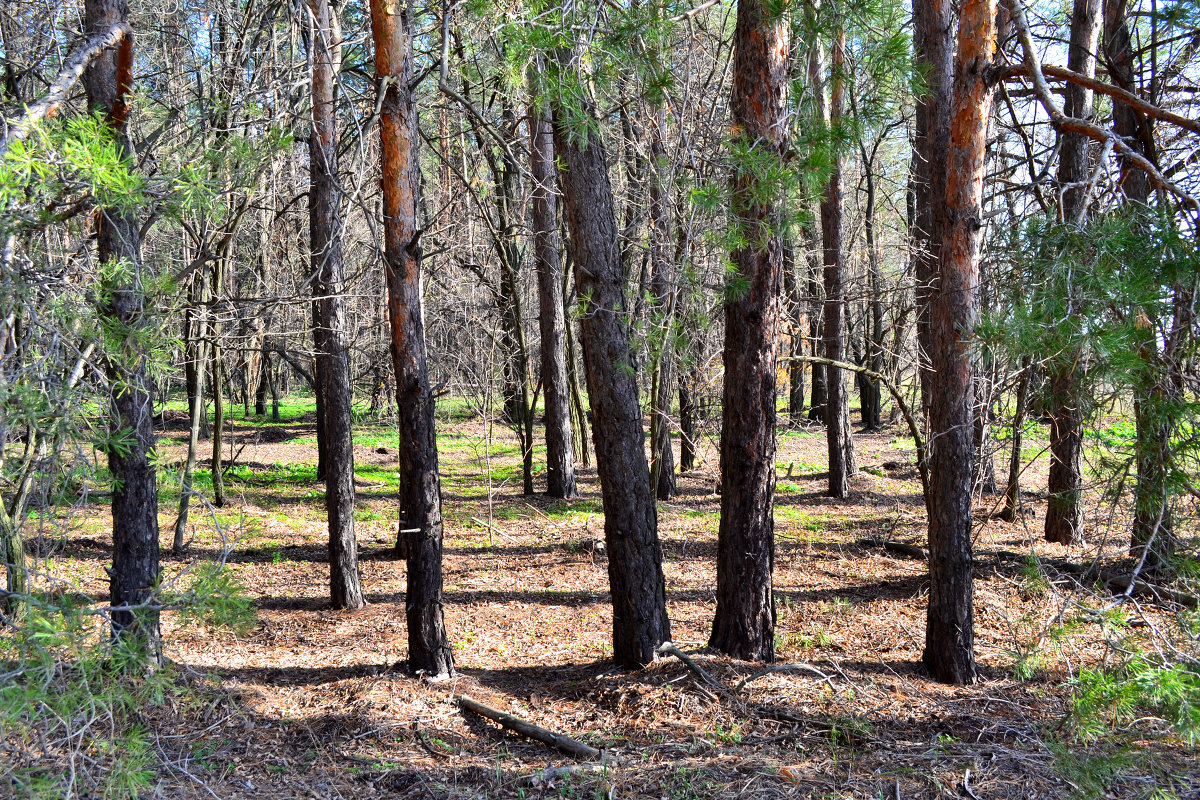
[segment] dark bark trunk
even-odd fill
[[[108,448],[108,463],[114,487],[111,504],[113,531],[113,562],[110,574],[111,625],[114,639],[137,661],[158,661],[161,654],[159,612],[153,596],[159,580],[159,539],[155,466],[150,457],[155,445],[152,409],[153,386],[146,370],[147,354],[133,350],[139,338],[132,333],[120,338],[128,344],[105,359],[106,374],[113,388],[109,408],[109,433],[122,444]],[[100,263],[123,262],[124,266],[103,286],[100,315],[116,329],[136,331],[143,325],[146,307],[139,221],[129,212],[114,208],[101,208],[97,232],[98,256]],[[133,73],[133,39],[126,36],[116,52],[108,51],[92,62],[83,75],[89,106],[104,115],[128,169],[134,169],[134,155],[125,130]],[[124,0],[85,0],[85,33],[91,37],[128,18],[128,6]]]
[[[393,367],[396,385],[400,476],[400,520],[397,544],[397,554],[407,558],[406,614],[409,644],[409,670],[443,677],[454,673],[453,658],[444,623],[442,560],[443,525],[433,397],[428,378],[421,300],[420,250],[418,222],[419,181],[417,112],[411,87],[413,22],[410,9],[397,9],[383,0],[370,0],[370,12],[379,90],[382,94],[380,118],[385,250],[384,254]]]
[[[977,678],[974,644],[972,539],[972,495],[975,456],[974,435],[974,385],[971,347],[977,313],[978,253],[982,227],[982,185],[992,92],[986,78],[995,45],[995,0],[962,0],[954,78],[953,124],[946,162],[946,193],[941,214],[947,222],[940,250],[939,277],[929,315],[932,375],[930,379],[930,492],[928,497],[930,590],[923,660],[936,680],[953,683],[973,683]]]
[[[220,331],[220,324],[215,322],[212,327],[213,337],[210,362],[211,390],[213,401],[213,434],[211,438],[212,448],[210,463],[211,478],[213,485],[213,506],[223,507],[225,502],[223,450],[225,422],[225,407],[224,386],[225,382],[224,357],[219,341]],[[218,273],[214,277],[214,285],[221,286]]]
[[[834,152],[831,173],[820,204],[822,237],[824,297],[822,350],[826,359],[839,362],[845,361],[845,307],[843,281],[844,254],[842,228],[844,200],[842,171],[843,159],[840,152]],[[844,371],[835,367],[826,366],[824,415],[828,449],[828,495],[842,499],[849,496],[849,481],[855,471],[853,443],[850,431],[848,391]],[[840,126],[845,107],[845,96],[842,79],[844,34],[839,33],[834,44],[832,64],[832,103],[827,105],[824,92],[824,70],[819,45],[812,45],[809,66],[809,82],[817,98],[818,113],[824,122],[834,128]]]
[[[686,370],[681,370],[678,379],[678,387],[680,411],[680,471],[689,472],[695,468],[697,446],[696,407],[693,389],[698,376],[693,366]]]
[[[883,283],[880,265],[880,255],[876,229],[876,199],[874,151],[869,154],[862,147],[866,195],[864,222],[868,264],[868,307],[869,321],[864,326],[865,354],[865,366],[882,375],[884,367],[884,322]],[[859,373],[863,379],[860,383],[861,415],[865,431],[875,431],[881,429],[882,389],[878,380]]]
[[[313,288],[317,309],[317,325],[314,329],[318,383],[324,422],[326,467],[325,476],[331,602],[334,608],[359,609],[365,605],[359,569],[354,514],[355,505],[351,383],[345,302],[345,281],[342,248],[342,218],[339,191],[336,85],[341,62],[342,41],[340,24],[329,0],[310,0],[313,123],[309,144],[311,186],[309,194],[310,218],[310,268],[314,276]]]
[[[709,643],[712,648],[737,658],[768,662],[774,660],[775,605],[772,590],[774,543],[772,503],[775,484],[776,423],[776,367],[782,269],[783,198],[777,190],[766,186],[757,170],[735,163],[731,183],[734,224],[747,244],[731,254],[737,270],[736,283],[726,288],[723,407],[720,461],[722,487],[717,563],[717,607]],[[735,153],[751,148],[780,158],[786,144],[784,140],[787,81],[788,25],[769,2],[739,0],[734,38],[733,85],[730,102]]]
[[[181,494],[173,534],[172,552],[176,555],[182,554],[186,529],[188,522],[194,472],[198,454],[198,446],[204,409],[204,386],[207,356],[207,338],[206,325],[197,312],[189,310],[187,317],[184,349],[188,356],[187,381],[190,415],[188,450],[181,476]],[[192,290],[192,303],[198,307],[207,299],[204,273],[195,275]]]
[[[954,40],[954,15],[951,0],[917,0],[913,4],[914,69],[925,78],[925,92],[917,99],[912,161],[912,187],[914,195],[914,213],[911,229],[915,290],[918,361],[922,404],[926,421],[930,418],[931,379],[930,362],[933,346],[930,317],[930,307],[936,288],[945,223],[946,170],[950,133]]]
[[[675,471],[671,432],[672,424],[670,415],[675,386],[674,318],[675,308],[675,292],[672,265],[669,171],[663,141],[663,129],[666,124],[665,114],[661,108],[653,112],[650,127],[650,160],[648,224],[650,228],[650,290],[653,297],[653,311],[658,320],[659,334],[659,348],[652,377],[651,440],[651,478],[657,500],[671,500],[676,494]]]
[[[670,637],[655,504],[644,450],[642,418],[635,372],[631,363],[629,328],[613,196],[601,138],[589,124],[585,131],[569,129],[564,108],[554,107],[554,138],[557,151],[566,168],[561,177],[575,260],[574,276],[581,307],[580,326],[590,404],[593,417],[593,435],[605,517],[605,536],[609,559],[608,571],[613,607],[613,648],[616,664],[633,669],[652,662],[655,648]],[[559,67],[568,71],[578,69],[574,53],[559,52]]]
[[[823,311],[824,307],[822,282],[817,279],[823,271],[823,255],[819,259],[814,256],[809,262],[808,294],[811,301],[809,316],[809,337],[814,354],[821,349],[824,335]],[[811,365],[811,396],[808,414],[810,421],[824,421],[827,396],[827,379],[828,373],[825,365],[815,363]],[[815,231],[813,235],[818,241],[809,241],[809,253],[824,252]]]
[[[532,223],[538,284],[541,372],[544,399],[547,457],[547,495],[558,498],[568,498],[576,495],[566,347],[566,329],[557,225],[556,174],[554,163],[553,130],[549,120],[542,111],[530,106],[530,170],[532,178]]]
[[[783,289],[790,318],[790,354],[792,358],[788,366],[789,379],[788,402],[788,416],[793,424],[801,421],[804,412],[805,393],[804,363],[798,359],[804,355],[804,300],[802,296],[800,277],[797,273],[797,266],[794,244],[790,236],[783,240]]]
[[[1049,501],[1044,530],[1045,540],[1069,545],[1083,541],[1081,502],[1083,483],[1081,460],[1083,447],[1083,420],[1080,375],[1084,359],[1074,346],[1056,356],[1049,366],[1051,409],[1050,443],[1051,461],[1048,483]],[[1087,182],[1090,171],[1091,140],[1083,134],[1064,132],[1057,178],[1062,190],[1061,219],[1068,225],[1083,224],[1090,200]],[[1067,59],[1069,69],[1089,77],[1095,74],[1102,0],[1074,0]],[[1092,116],[1092,92],[1083,87],[1068,83],[1064,111],[1068,116],[1087,120]],[[1062,285],[1067,294],[1067,314],[1076,314],[1073,281]]]

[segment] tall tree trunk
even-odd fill
[[[672,272],[672,262],[669,170],[663,141],[666,118],[662,107],[652,111],[650,123],[650,159],[648,223],[650,227],[650,290],[654,299],[653,308],[659,320],[660,340],[652,377],[651,442],[651,477],[657,499],[670,501],[676,494],[675,471],[671,432],[671,410],[675,387],[674,315],[676,294]]]
[[[961,5],[951,118],[953,122],[948,152],[943,217],[946,221],[941,249],[938,285],[929,311],[931,356],[929,543],[930,590],[923,661],[937,681],[972,684],[977,678],[974,650],[973,590],[971,525],[974,464],[974,388],[971,344],[977,315],[978,251],[982,228],[982,188],[992,91],[986,76],[995,46],[995,0],[963,0]]]
[[[407,558],[406,612],[409,644],[409,670],[437,676],[453,675],[453,658],[444,623],[442,560],[443,526],[433,395],[429,384],[421,302],[420,247],[417,214],[420,184],[419,180],[417,111],[412,90],[413,26],[410,8],[400,9],[384,0],[370,0],[371,23],[380,93],[385,250],[384,254],[393,367],[396,382],[400,477],[400,528],[397,541],[397,554]]]
[[[576,494],[566,347],[566,327],[557,224],[556,172],[554,164],[553,133],[551,123],[543,110],[531,105],[529,112],[530,144],[530,170],[532,178],[532,202],[531,217],[538,286],[541,368],[545,413],[545,432],[547,452],[547,495],[558,498],[570,498]]]
[[[910,233],[912,240],[918,350],[918,372],[925,419],[930,420],[931,379],[930,362],[934,345],[932,338],[930,308],[936,289],[945,224],[946,170],[950,133],[954,40],[954,15],[951,0],[913,0],[914,71],[923,76],[926,85],[916,104],[916,120],[912,156],[913,217]]]
[[[1148,319],[1135,350],[1140,360],[1139,374],[1134,387],[1135,453],[1137,480],[1134,486],[1134,517],[1131,534],[1131,551],[1135,557],[1145,556],[1145,564],[1154,569],[1167,561],[1177,546],[1173,525],[1167,482],[1171,453],[1172,428],[1164,402],[1176,391],[1168,374],[1171,360],[1169,352],[1161,352],[1152,321]],[[1139,92],[1135,77],[1135,58],[1127,16],[1127,0],[1107,0],[1104,11],[1104,48],[1108,70],[1113,82],[1127,91]],[[1126,104],[1113,101],[1114,131],[1152,163],[1157,163],[1152,120]],[[1149,200],[1151,186],[1147,174],[1122,157],[1122,187],[1136,214]],[[1179,287],[1173,287],[1176,298],[1184,296]]]
[[[1079,371],[1083,369],[1084,360],[1077,347],[1071,346],[1065,352],[1055,355],[1049,365],[1051,408],[1050,442],[1051,460],[1048,483],[1049,503],[1045,520],[1045,540],[1070,545],[1083,540],[1081,502],[1083,483],[1082,470],[1083,430],[1082,390]],[[1079,133],[1064,132],[1057,178],[1062,190],[1061,220],[1068,225],[1078,225],[1084,222],[1091,199],[1087,186],[1090,169],[1091,139]],[[1067,57],[1068,69],[1091,78],[1095,75],[1102,6],[1101,0],[1074,0]],[[1068,83],[1064,111],[1069,116],[1088,120],[1092,115],[1092,91],[1084,87]],[[1062,285],[1067,297],[1067,315],[1077,314],[1074,281],[1068,280]]]
[[[875,148],[869,154],[865,147],[861,147],[866,188],[866,200],[864,210],[864,223],[868,264],[868,321],[864,326],[865,354],[865,366],[881,375],[884,369],[884,318],[883,287],[876,219]],[[862,415],[865,431],[879,431],[881,424],[882,388],[878,380],[859,373],[863,379],[860,389]]]
[[[774,660],[775,605],[772,590],[774,539],[772,505],[775,483],[776,423],[776,367],[782,269],[783,196],[778,187],[771,187],[753,165],[736,163],[736,154],[731,182],[733,222],[746,245],[731,253],[737,270],[736,283],[726,289],[721,458],[722,490],[717,562],[717,607],[709,644],[714,649],[738,658],[768,662]],[[779,159],[784,149],[789,31],[785,19],[773,4],[759,0],[739,0],[734,38],[733,84],[730,101],[734,152],[747,158],[751,149]]]
[[[207,326],[202,315],[195,310],[189,309],[186,315],[184,349],[188,356],[189,367],[186,371],[190,413],[189,433],[187,454],[181,477],[181,494],[173,534],[172,552],[176,555],[181,554],[184,547],[184,538],[188,521],[195,467],[197,459],[202,417],[204,413],[204,385],[207,366]],[[208,298],[204,274],[201,270],[193,279],[192,296],[193,306],[199,309]]]
[[[313,124],[309,141],[310,189],[310,269],[314,275],[313,288],[317,306],[317,325],[314,329],[318,378],[317,391],[321,397],[326,443],[325,500],[327,515],[331,602],[334,608],[359,609],[365,605],[359,569],[354,514],[355,507],[351,380],[345,304],[345,281],[342,244],[343,226],[339,188],[336,88],[340,70],[342,46],[340,22],[329,0],[308,0],[311,16],[312,110]]]
[[[159,580],[159,539],[155,466],[150,457],[155,445],[152,410],[152,384],[146,367],[147,353],[134,351],[138,337],[132,334],[121,338],[127,345],[104,360],[111,389],[109,432],[121,445],[108,448],[108,463],[114,486],[111,505],[114,549],[110,580],[111,623],[113,636],[131,656],[157,662],[161,656],[159,612],[152,596]],[[141,226],[129,210],[102,207],[98,221],[98,257],[102,265],[120,261],[125,269],[115,270],[101,293],[100,315],[116,328],[136,332],[144,323],[146,278],[141,260]],[[91,63],[83,75],[89,106],[107,118],[107,133],[113,136],[127,168],[134,169],[134,154],[125,130],[133,75],[133,38],[125,36],[116,52],[105,53]],[[90,37],[128,19],[126,0],[86,0],[84,10],[85,33]]]
[[[823,280],[817,280],[819,276],[823,277],[823,249],[818,228],[813,225],[806,243],[806,261],[808,265],[808,294],[810,299],[809,320],[809,338],[811,342],[812,351],[816,353],[821,349],[824,335],[824,323]],[[824,421],[827,396],[827,383],[828,371],[824,364],[811,364],[811,396],[808,414],[810,421]]]
[[[845,305],[843,283],[844,254],[842,228],[844,200],[842,171],[844,159],[839,151],[832,155],[832,170],[820,204],[823,252],[823,277],[825,296],[823,312],[823,352],[827,360],[845,362]],[[849,495],[849,481],[855,470],[853,444],[850,428],[848,390],[844,370],[826,365],[826,390],[825,417],[828,451],[828,495],[844,499]],[[845,93],[843,76],[845,35],[839,28],[833,44],[831,105],[826,105],[824,89],[824,73],[819,43],[814,43],[810,52],[809,81],[817,99],[818,114],[831,129],[840,128],[845,109]]]
[[[613,648],[616,664],[634,669],[652,662],[655,648],[670,638],[656,512],[644,450],[642,419],[636,378],[631,361],[628,314],[624,294],[625,276],[621,261],[613,197],[602,139],[590,123],[582,130],[567,127],[575,117],[557,104],[554,109],[554,135],[556,150],[565,167],[561,177],[575,260],[574,277],[581,308],[580,325],[598,471],[604,508],[606,545],[609,555],[608,573],[613,607]],[[559,68],[569,73],[579,69],[576,54],[565,50],[558,53]],[[590,116],[594,113],[585,100],[584,112]]]

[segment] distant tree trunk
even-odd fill
[[[835,151],[831,174],[820,205],[823,251],[823,271],[825,298],[823,312],[823,354],[830,361],[845,362],[845,305],[843,283],[844,248],[841,228],[844,204],[842,171],[843,156]],[[853,442],[850,430],[848,394],[844,370],[826,365],[826,389],[825,418],[828,449],[828,495],[843,499],[849,496],[849,481],[855,470]],[[833,46],[832,73],[832,103],[827,108],[824,91],[824,75],[819,43],[814,43],[810,52],[809,79],[817,98],[818,112],[833,130],[840,126],[845,110],[845,89],[841,72],[844,67],[844,33],[839,30]]]
[[[272,378],[271,377],[272,365],[270,348],[265,341],[261,345],[259,361],[258,379],[255,396],[255,416],[261,418],[267,414],[266,406],[267,400],[267,395],[270,390]]]
[[[213,401],[213,433],[211,438],[212,448],[210,467],[213,490],[212,504],[217,507],[223,507],[225,503],[225,493],[223,477],[223,436],[225,425],[225,408],[224,389],[226,377],[224,367],[224,357],[220,343],[221,326],[219,322],[213,321],[211,328],[213,339],[210,358],[211,390]],[[222,270],[220,265],[222,260],[219,256],[214,265],[213,285],[220,288]]]
[[[185,336],[184,349],[188,357],[189,366],[186,371],[190,414],[188,449],[181,477],[181,492],[173,535],[172,551],[176,556],[182,553],[189,515],[190,499],[194,492],[192,486],[197,458],[202,418],[204,414],[204,384],[207,356],[207,340],[206,325],[196,311],[189,309],[185,314]],[[200,271],[193,279],[192,295],[193,305],[198,306],[207,299],[204,272]]]
[[[354,514],[355,507],[351,380],[344,294],[346,290],[342,250],[342,215],[339,189],[336,87],[340,70],[342,46],[340,22],[329,0],[308,0],[311,17],[312,106],[313,124],[309,142],[310,187],[310,260],[318,317],[315,329],[318,393],[321,397],[326,443],[325,500],[327,515],[331,602],[334,608],[359,609],[365,605],[359,569]]]
[[[755,168],[735,162],[731,182],[733,215],[737,232],[748,244],[733,251],[732,260],[737,270],[737,282],[726,290],[721,456],[722,493],[717,562],[717,607],[709,646],[736,658],[768,662],[774,660],[775,605],[772,590],[774,539],[772,504],[775,485],[776,424],[776,367],[783,257],[781,236],[784,226],[782,192],[767,185]],[[784,16],[772,4],[761,0],[739,0],[734,38],[733,84],[730,103],[735,154],[755,149],[778,159],[784,150],[789,32]]]
[[[697,411],[693,389],[698,374],[693,366],[685,370],[681,370],[678,377],[678,387],[680,411],[680,471],[689,472],[695,468],[697,441],[696,415]]]
[[[1029,356],[1022,360],[1021,374],[1016,391],[1015,406],[1012,431],[1012,449],[1010,453],[1008,476],[1005,490],[1004,503],[997,515],[1000,519],[1010,522],[1014,521],[1020,508],[1020,491],[1021,453],[1023,442],[1023,430],[1027,414],[1031,367]]]
[[[651,443],[651,477],[657,499],[670,501],[676,494],[675,471],[671,432],[672,424],[670,415],[675,387],[675,362],[674,337],[675,291],[672,273],[671,223],[669,173],[663,141],[663,129],[666,124],[665,112],[659,108],[652,113],[650,123],[650,166],[648,223],[650,227],[650,291],[654,299],[653,308],[659,319],[661,338],[652,376]]]
[[[865,147],[861,147],[866,191],[866,200],[864,210],[864,222],[868,264],[868,323],[864,325],[865,365],[876,373],[882,374],[884,369],[884,322],[883,283],[880,265],[880,256],[876,224],[875,149],[868,153]],[[865,431],[875,431],[881,429],[882,389],[878,380],[859,373],[863,379],[860,383],[861,413]]]
[[[655,648],[670,638],[656,512],[644,450],[642,419],[636,376],[632,368],[624,284],[614,204],[603,143],[591,124],[582,130],[570,128],[565,108],[554,107],[554,136],[557,153],[565,166],[561,179],[575,260],[574,277],[581,308],[580,325],[590,405],[593,416],[593,434],[604,509],[609,581],[613,606],[613,648],[616,664],[634,669],[652,662]],[[578,70],[575,53],[559,51],[559,67],[565,71]],[[585,100],[584,113],[593,114]]]
[[[924,93],[917,97],[915,131],[912,154],[913,224],[909,227],[912,239],[916,310],[916,329],[919,353],[918,362],[922,404],[926,421],[930,418],[931,379],[930,362],[933,346],[930,317],[930,307],[936,288],[945,223],[946,171],[950,133],[954,40],[954,13],[951,0],[914,0],[913,12],[914,71],[924,77]]]
[[[929,539],[930,589],[923,660],[936,680],[961,684],[977,680],[974,650],[973,587],[971,526],[974,465],[974,386],[971,347],[977,313],[976,289],[979,277],[978,251],[982,228],[982,186],[992,92],[986,77],[995,46],[995,0],[962,0],[951,115],[953,122],[947,156],[944,237],[940,250],[939,280],[929,312],[931,355]]]
[[[1082,491],[1083,409],[1079,370],[1083,369],[1084,361],[1078,349],[1072,348],[1068,352],[1057,354],[1049,364],[1051,408],[1050,444],[1051,460],[1048,483],[1049,501],[1043,535],[1047,541],[1070,545],[1082,541]],[[1062,190],[1061,220],[1068,225],[1078,225],[1084,222],[1091,199],[1086,185],[1090,173],[1091,139],[1079,133],[1063,132],[1057,180]],[[1102,8],[1101,0],[1074,0],[1067,57],[1068,69],[1094,78]],[[1069,117],[1091,119],[1093,102],[1091,89],[1068,83],[1064,111]],[[1067,315],[1077,314],[1073,282],[1067,282],[1063,287],[1067,294]]]
[[[1178,389],[1172,376],[1173,351],[1179,320],[1189,315],[1177,313],[1173,331],[1162,331],[1165,347],[1161,351],[1153,320],[1138,328],[1143,338],[1134,346],[1140,362],[1134,388],[1135,452],[1137,479],[1134,485],[1134,517],[1131,534],[1131,553],[1138,558],[1145,556],[1145,564],[1152,570],[1162,566],[1173,554],[1178,544],[1174,528],[1168,483],[1171,455],[1172,420],[1166,405],[1177,398]],[[1108,70],[1114,84],[1129,91],[1139,93],[1134,77],[1135,57],[1127,16],[1127,0],[1107,0],[1104,12],[1104,48]],[[1152,120],[1126,104],[1113,101],[1114,131],[1153,164],[1157,159]],[[1135,207],[1134,214],[1148,202],[1151,188],[1147,174],[1122,157],[1122,187],[1126,197]],[[1177,301],[1189,294],[1180,287],[1172,287]]]
[[[783,289],[791,324],[790,347],[788,406],[789,419],[794,424],[802,420],[805,403],[805,393],[804,362],[798,359],[804,355],[804,300],[802,296],[800,277],[797,273],[797,266],[794,242],[789,235],[783,241]]]
[[[409,670],[439,676],[454,674],[453,658],[444,623],[442,560],[443,525],[433,396],[428,379],[421,301],[420,247],[417,214],[419,203],[418,122],[412,86],[413,28],[410,8],[398,8],[383,0],[370,0],[371,24],[375,50],[376,72],[382,97],[380,107],[381,157],[384,210],[385,265],[393,367],[396,384],[400,477],[400,524],[396,552],[407,559],[406,611],[409,645]]]
[[[566,348],[566,329],[557,225],[556,171],[554,165],[553,133],[551,124],[545,112],[531,105],[529,112],[530,142],[530,170],[532,178],[532,205],[531,218],[538,283],[541,371],[544,398],[547,457],[547,494],[554,498],[570,498],[576,494]]]
[[[151,457],[155,444],[152,409],[152,383],[147,371],[145,353],[127,350],[109,354],[104,363],[111,386],[109,433],[122,444],[108,449],[108,462],[112,480],[113,565],[109,572],[112,635],[130,655],[157,663],[161,657],[159,611],[153,596],[159,580],[159,541],[156,473]],[[141,261],[141,224],[130,212],[115,208],[101,208],[97,228],[98,259],[103,265],[121,261],[126,269],[118,270],[101,292],[100,315],[116,328],[136,331],[144,324],[146,279]],[[125,129],[133,77],[133,38],[126,36],[115,53],[109,50],[91,63],[83,75],[89,106],[103,115],[127,168],[135,168],[134,154]],[[128,6],[124,0],[84,0],[84,33],[92,37],[128,19]],[[129,349],[137,336],[122,337]]]
[[[822,346],[824,334],[823,312],[824,306],[822,281],[817,278],[823,275],[823,249],[819,233],[815,225],[806,246],[809,255],[806,259],[808,263],[808,294],[810,299],[809,322],[809,335],[812,351],[816,354]],[[810,364],[811,374],[811,397],[808,414],[810,421],[824,421],[827,396],[827,382],[828,372],[824,364]]]

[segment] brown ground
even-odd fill
[[[927,587],[923,562],[855,543],[862,536],[923,543],[924,519],[911,448],[904,449],[902,428],[855,436],[860,472],[851,501],[824,498],[824,438],[815,427],[782,437],[776,515],[779,660],[820,670],[762,676],[736,696],[711,693],[674,657],[635,674],[612,668],[605,559],[592,546],[603,530],[594,468],[581,468],[581,498],[570,503],[520,495],[519,478],[497,487],[488,503],[487,472],[516,464],[511,435],[500,426],[490,431],[499,454],[485,454],[483,422],[443,422],[447,619],[459,673],[449,684],[429,683],[405,674],[404,565],[389,556],[397,519],[392,488],[367,476],[360,484],[359,538],[369,607],[351,614],[328,609],[322,499],[316,483],[234,482],[234,502],[221,513],[236,540],[229,562],[258,604],[258,626],[246,639],[165,625],[166,653],[189,676],[212,676],[217,700],[200,710],[152,710],[163,764],[158,793],[162,797],[634,798],[819,797],[1060,797],[1073,792],[1048,746],[1068,705],[1062,681],[1101,654],[1096,627],[1088,624],[1056,644],[1043,639],[1044,667],[1029,681],[1014,678],[1014,663],[1062,609],[1066,596],[1031,581],[1020,565],[990,556],[1000,550],[1084,560],[1096,551],[1041,543],[1042,498],[1025,496],[1035,516],[1013,525],[977,517],[977,648],[984,681],[972,687],[946,687],[927,680],[920,665]],[[680,479],[681,497],[659,507],[673,640],[716,677],[730,685],[756,668],[705,652],[712,614],[717,511],[714,449],[708,441],[701,469]],[[605,749],[606,771],[537,779],[540,770],[572,760],[460,711],[450,697],[458,692]],[[312,426],[293,424],[235,431],[247,443],[237,459],[267,476],[271,465],[313,461]],[[59,557],[79,563],[86,590],[103,595],[107,508],[98,504]],[[1181,749],[1160,743],[1157,760],[1135,768],[1126,785],[1142,790],[1169,785],[1161,775],[1174,770],[1176,793],[1198,792],[1197,771]],[[216,557],[219,539],[201,524],[185,560],[163,562],[169,575],[193,559]],[[357,448],[357,464],[395,470],[395,446]],[[1025,477],[1025,486],[1044,488],[1044,456]],[[1097,508],[1092,523],[1108,525],[1105,509]]]

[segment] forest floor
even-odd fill
[[[311,411],[300,404],[281,423],[234,421],[228,504],[215,512],[223,534],[196,508],[189,546],[180,560],[163,553],[167,580],[197,560],[222,558],[222,535],[232,547],[226,561],[257,606],[257,626],[244,637],[186,627],[169,614],[164,621],[165,652],[183,679],[203,686],[211,702],[146,710],[160,759],[156,796],[240,798],[731,798],[1062,797],[1099,791],[1119,772],[1109,796],[1200,796],[1200,769],[1186,748],[1168,739],[1148,739],[1117,768],[1111,747],[1083,748],[1063,723],[1069,708],[1071,678],[1106,652],[1099,625],[1070,577],[1003,554],[1030,554],[1085,563],[1097,556],[1120,561],[1123,526],[1097,497],[1089,498],[1089,546],[1069,548],[1041,541],[1045,494],[1025,492],[1026,517],[1013,524],[988,518],[999,497],[983,496],[976,519],[976,645],[983,679],[975,686],[949,687],[930,681],[920,664],[928,583],[924,561],[860,541],[870,537],[924,545],[925,519],[912,441],[900,426],[854,436],[860,470],[846,502],[825,497],[825,440],[820,427],[781,428],[776,506],[777,660],[814,669],[766,675],[737,692],[707,688],[674,657],[635,673],[613,668],[601,507],[595,467],[579,469],[580,497],[566,502],[522,495],[516,438],[504,427],[445,411],[438,417],[445,514],[445,613],[459,673],[444,684],[406,674],[405,566],[391,555],[397,527],[395,433],[383,424],[364,423],[356,433],[357,528],[368,607],[355,613],[330,610],[322,487],[315,480],[315,438]],[[714,609],[715,557],[719,509],[714,442],[707,440],[698,469],[679,478],[680,496],[658,507],[673,641],[729,687],[758,668],[705,651]],[[108,511],[101,502],[74,519],[55,566],[97,600],[107,593],[103,567],[111,558]],[[571,759],[460,710],[453,695],[462,694],[604,749],[604,768],[564,774],[546,770]],[[1031,424],[1025,486],[1045,487],[1045,431]],[[167,462],[180,459],[186,439],[182,414],[170,414],[159,451]],[[161,505],[164,537],[175,519],[170,494]]]

